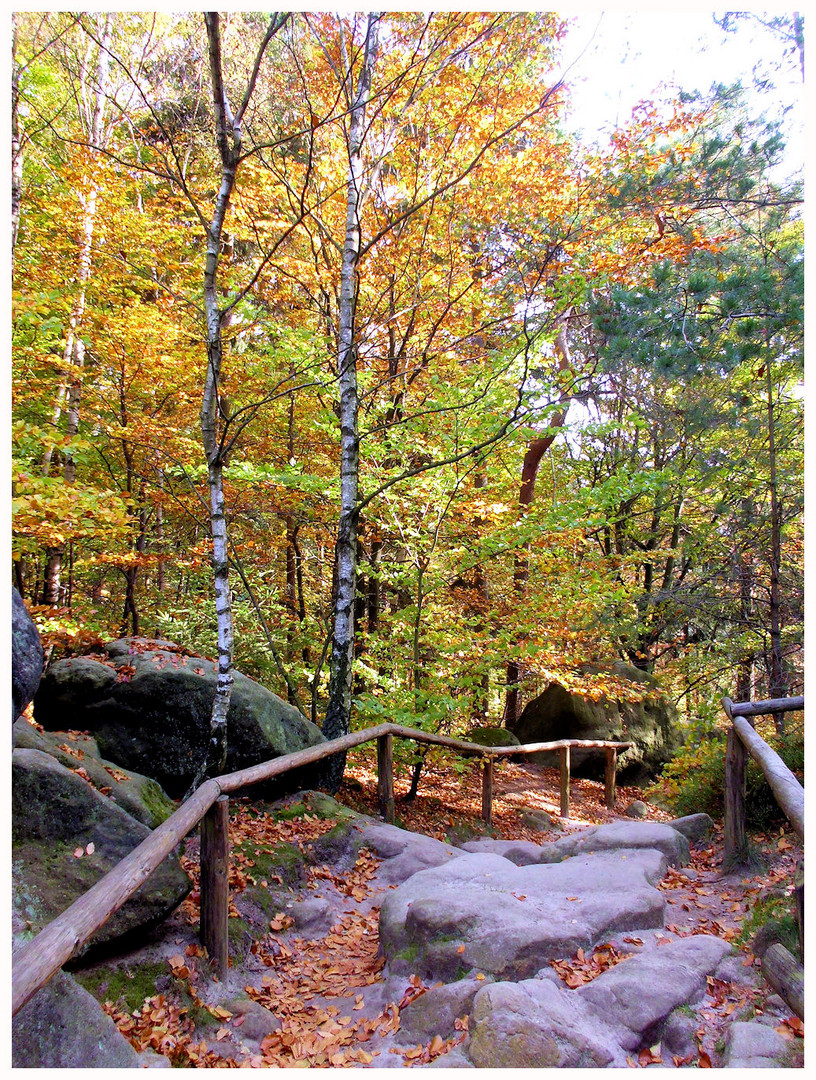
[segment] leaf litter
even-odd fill
[[[329,887],[349,904],[322,938],[295,937],[292,918],[283,910],[273,911],[267,923],[269,930],[252,941],[248,956],[263,975],[245,986],[245,994],[281,1023],[251,1047],[241,1041],[245,1017],[204,1001],[213,991],[205,950],[196,942],[168,959],[171,987],[146,999],[140,1008],[125,1014],[109,1001],[103,1006],[135,1047],[156,1050],[177,1066],[213,1068],[374,1067],[386,1063],[381,1054],[400,1055],[404,1067],[428,1064],[467,1039],[468,1017],[457,1019],[451,1040],[438,1035],[414,1046],[393,1045],[400,1031],[400,1010],[429,989],[416,974],[408,977],[400,1000],[381,1004],[384,960],[378,950],[378,890],[372,883],[380,861],[363,848],[352,870],[342,872],[321,864],[306,865],[306,892]],[[718,828],[711,844],[693,851],[690,867],[669,869],[659,886],[672,906],[665,931],[677,938],[699,933],[717,934],[741,949],[747,969],[760,963],[739,939],[742,921],[755,899],[789,886],[799,848],[795,836],[764,837],[774,860],[767,872],[746,878],[721,878],[722,838]],[[494,805],[494,834],[506,839],[555,839],[560,828],[619,819],[628,800],[643,793],[619,788],[615,813],[603,807],[603,784],[573,781],[570,822],[557,821],[558,772],[527,764],[501,769]],[[278,875],[257,875],[255,858],[280,844],[290,844],[306,855],[311,844],[337,825],[337,820],[306,814],[296,818],[279,818],[242,799],[230,820],[230,916],[240,916],[234,901],[250,884],[265,888],[283,884]],[[718,1043],[727,1024],[742,1014],[761,1015],[771,991],[766,987],[708,978],[705,1001],[697,1008],[696,1053],[668,1056],[658,1043],[628,1058],[629,1067],[662,1066],[712,1068],[719,1062]],[[475,787],[432,765],[424,774],[422,796],[397,804],[402,826],[444,839],[452,824],[470,823],[477,834],[480,830],[480,797]],[[549,962],[569,990],[583,985],[634,954],[644,941],[631,935],[620,938],[628,950],[613,941]],[[351,762],[342,801],[366,813],[376,812],[376,776],[370,768]],[[182,859],[194,888],[180,910],[189,929],[199,921],[198,862],[194,849]],[[545,837],[520,822],[519,810],[533,806],[549,811],[555,818],[554,835]],[[783,1017],[775,1028],[801,1052],[805,1026],[796,1016]],[[671,820],[669,815],[649,806],[650,820]],[[366,1006],[366,990],[378,988],[372,1007]],[[215,1028],[200,1025],[204,1013],[218,1023]],[[188,1006],[175,993],[183,985]]]

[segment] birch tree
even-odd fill
[[[322,732],[329,740],[348,732],[351,697],[354,638],[354,612],[357,572],[357,532],[359,457],[357,366],[355,324],[358,288],[357,274],[361,245],[361,217],[363,197],[363,142],[365,135],[366,113],[377,56],[380,14],[368,13],[361,63],[354,86],[348,91],[348,160],[346,225],[341,267],[338,314],[339,334],[338,364],[340,407],[340,511],[336,545],[337,591],[335,603],[328,706]],[[345,763],[345,757],[339,755],[328,762],[327,777],[333,791],[339,786]],[[347,71],[352,71],[347,51],[344,59]]]
[[[205,13],[216,141],[220,163],[220,184],[208,228],[204,280],[204,304],[207,361],[200,421],[208,472],[209,506],[213,556],[213,573],[217,626],[218,675],[211,718],[208,748],[190,788],[195,788],[210,770],[221,771],[225,764],[227,749],[227,720],[234,678],[233,673],[234,634],[229,577],[229,542],[226,518],[223,477],[227,450],[229,417],[220,391],[224,357],[223,332],[230,318],[232,305],[220,306],[218,272],[227,215],[242,155],[242,122],[252,96],[267,46],[289,17],[284,14],[273,14],[257,54],[242,101],[233,115],[225,89],[220,16],[216,12]]]

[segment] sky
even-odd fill
[[[767,73],[779,64],[773,76],[778,90],[772,95],[755,95],[753,99],[758,114],[779,115],[784,105],[793,104],[789,129],[790,161],[794,167],[802,165],[804,156],[803,118],[804,94],[798,62],[783,57],[781,43],[753,19],[741,22],[737,31],[727,35],[714,24],[712,10],[676,12],[649,8],[625,11],[613,10],[576,13],[574,26],[563,46],[563,58],[571,90],[572,124],[591,138],[628,118],[636,102],[652,97],[661,85],[670,88],[673,83],[687,90],[706,91],[715,80],[727,83],[738,81],[750,87],[755,65]]]

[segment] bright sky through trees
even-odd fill
[[[770,117],[788,110],[785,127],[788,138],[786,161],[790,172],[802,167],[804,158],[804,96],[798,55],[783,56],[784,43],[754,17],[740,22],[732,33],[726,34],[715,24],[713,11],[667,11],[654,8],[646,10],[613,10],[578,13],[564,52],[565,65],[575,61],[568,73],[574,128],[588,135],[612,132],[616,123],[625,122],[638,101],[658,96],[670,96],[674,88],[704,92],[716,81],[728,84],[739,81],[748,89],[757,80],[771,78],[774,87],[754,94],[755,110]]]

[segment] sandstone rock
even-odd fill
[[[639,819],[645,818],[648,812],[646,804],[641,800],[634,800],[624,811],[625,815],[630,818]]]
[[[71,771],[82,769],[94,787],[106,794],[109,799],[151,830],[156,828],[177,809],[177,805],[162,790],[155,780],[132,771],[126,772],[100,757],[96,741],[85,734],[60,732],[42,734],[22,717],[13,726],[13,741],[16,748],[43,750]]]
[[[654,944],[604,972],[591,982],[571,992],[551,978],[496,983],[478,992],[470,1017],[470,1040],[466,1047],[467,1057],[478,1067],[507,1068],[625,1067],[627,1055],[662,1037],[676,1045],[686,1045],[689,1035],[693,1044],[694,1019],[689,1033],[675,1013],[677,1006],[702,997],[708,975],[731,948],[721,939],[699,935],[663,946]]]
[[[108,663],[81,656],[54,663],[40,685],[35,702],[36,718],[47,730],[73,728],[93,733],[104,757],[122,768],[153,777],[173,799],[184,795],[206,750],[217,672],[215,663],[140,639],[126,639],[107,645]],[[321,731],[294,708],[252,680],[236,672],[228,720],[228,747],[226,771],[233,771],[323,742]],[[310,773],[300,770],[287,776],[277,787],[303,786]]]
[[[442,1068],[446,1069],[455,1068],[474,1068],[475,1066],[467,1058],[461,1048],[455,1047],[454,1049],[425,1065],[419,1066],[421,1068]]]
[[[560,861],[563,856],[554,850],[554,845],[540,845],[530,841],[499,840],[487,838],[483,838],[476,840],[470,841],[462,845],[463,850],[473,853],[490,853],[499,855],[519,866]]]
[[[17,589],[12,588],[12,722],[16,720],[33,698],[43,673],[44,656],[39,633]]]
[[[308,898],[300,901],[293,901],[286,905],[286,911],[294,920],[294,925],[299,932],[313,936],[317,936],[328,931],[332,921],[332,911],[330,903],[326,900],[321,898]]]
[[[551,846],[560,857],[597,852],[621,850],[625,848],[640,849],[653,849],[662,852],[670,864],[676,866],[685,865],[690,857],[688,841],[683,835],[666,824],[646,822],[640,823],[617,821],[605,825],[595,826],[561,838]]]
[[[71,976],[59,970],[53,977],[20,1011],[12,1021],[12,1067],[17,1068],[43,1068],[56,1069],[171,1067],[168,1059],[152,1053],[139,1054],[124,1037],[93,996],[77,984]]]
[[[668,1055],[675,1055],[681,1057],[696,1056],[698,1046],[696,1036],[696,1030],[699,1025],[699,1017],[680,1010],[676,1010],[669,1015],[661,1031],[661,1042],[664,1052]]]
[[[505,727],[495,726],[479,726],[471,729],[463,736],[464,740],[484,747],[503,747],[520,745],[520,741],[516,735]]]
[[[630,741],[636,745],[621,754],[618,760],[618,779],[620,783],[643,784],[654,778],[681,743],[676,709],[661,692],[655,677],[628,665],[616,662],[611,672],[642,697],[640,701],[616,700],[604,697],[597,701],[585,695],[570,692],[557,682],[550,683],[540,695],[528,703],[511,730],[522,743],[546,742],[567,739]],[[573,748],[571,752],[571,767],[574,775],[601,778],[604,772],[603,752]],[[557,755],[550,753],[532,756],[539,764],[558,765]],[[586,664],[580,668],[583,675],[610,674],[596,665]]]
[[[731,946],[720,938],[707,935],[696,935],[644,949],[606,971],[600,976],[573,992],[584,1002],[592,1005],[600,1016],[618,1031],[619,1044],[627,1051],[637,1050],[653,1036],[657,1037],[663,1023],[678,1006],[698,1000],[705,992],[706,978],[731,950]]]
[[[253,1042],[259,1044],[263,1038],[280,1030],[282,1026],[280,1019],[259,1003],[245,997],[227,1001],[224,1007],[236,1017],[245,1018],[233,1029],[240,1040]]]
[[[537,831],[546,832],[551,828],[553,823],[551,815],[543,810],[532,808],[523,808],[519,813],[519,817],[523,825],[529,828]]]
[[[361,843],[385,861],[377,876],[379,882],[390,884],[401,884],[421,871],[444,865],[461,856],[462,851],[426,835],[409,832],[388,824],[366,823],[360,828]]]
[[[625,1059],[616,1044],[613,1034],[595,1013],[584,1008],[579,999],[545,980],[528,980],[515,984],[499,983],[486,987],[477,996],[470,1020],[470,1038],[466,1048],[466,1054],[477,1068],[518,1069],[625,1066]]]
[[[693,844],[697,844],[708,836],[714,827],[714,820],[706,813],[697,813],[673,820],[668,823],[671,827],[680,832]]]
[[[12,866],[14,906],[33,931],[39,930],[97,882],[148,835],[151,831],[46,753],[37,750],[16,749],[12,755]],[[189,892],[192,884],[173,856],[168,856],[147,882],[105,924],[82,951],[106,945],[137,932],[142,934],[167,916]]]
[[[446,1038],[454,1034],[456,1020],[466,1016],[470,1013],[475,997],[485,984],[474,979],[465,979],[454,983],[433,987],[400,1010],[400,1030],[411,1040],[423,1041],[432,1038],[436,1033]]]
[[[746,1069],[784,1067],[791,1045],[772,1028],[757,1022],[733,1022],[727,1031],[723,1063],[724,1067]]]
[[[460,858],[417,874],[386,896],[380,910],[380,942],[394,973],[412,971],[429,980],[451,981],[472,970],[507,979],[527,979],[544,966],[547,959],[572,955],[579,947],[590,948],[615,930],[663,925],[664,897],[653,885],[666,872],[666,858],[655,850],[631,851],[625,853],[578,856],[559,863],[518,867],[494,854],[460,854]]]

